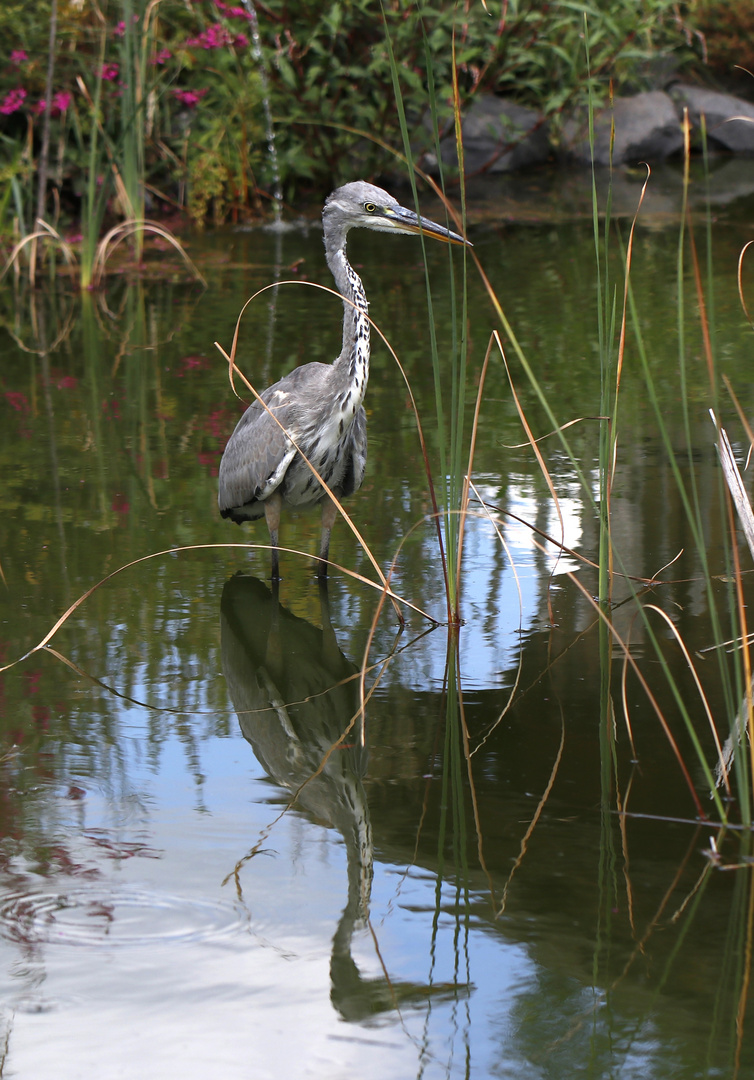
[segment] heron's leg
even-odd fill
[[[282,502],[282,496],[276,491],[264,502],[265,516],[270,536],[271,548],[271,577],[273,581],[279,581],[279,570],[278,541],[280,517]]]
[[[319,556],[320,560],[317,565],[317,573],[320,578],[326,578],[328,574],[329,547],[331,531],[337,515],[337,506],[327,495],[322,505],[322,525],[321,540]]]
[[[318,583],[322,629],[321,660],[328,670],[336,671],[341,657],[336,635],[332,625],[330,609],[327,577],[319,576]]]

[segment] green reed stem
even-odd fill
[[[145,105],[145,65],[149,31],[144,25],[144,4],[139,2],[135,11],[133,0],[124,0],[124,15],[125,29],[121,42],[122,66],[125,84],[120,102],[121,132],[121,174],[129,205],[126,210],[127,215],[138,220],[144,219],[145,131],[144,113]],[[138,254],[141,250],[144,235],[137,229],[133,239]]]
[[[108,175],[103,176],[101,186],[97,186],[103,163],[103,152],[99,142],[102,88],[102,74],[106,44],[105,31],[100,34],[99,53],[96,65],[97,73],[93,100],[90,99],[90,123],[87,177],[82,206],[82,240],[80,264],[80,285],[85,289],[91,286],[98,239],[105,210],[109,181]],[[85,140],[78,121],[77,113],[74,113],[74,128],[81,146],[85,146]]]
[[[629,283],[628,302],[636,348],[648,397],[656,418],[658,431],[666,451],[669,464],[675,480],[697,551],[703,538],[700,531],[701,523],[694,513],[694,509],[682,476],[671,437],[664,420],[644,342],[634,295]],[[716,808],[722,821],[726,819],[726,813],[697,732],[695,723],[688,709],[682,689],[678,684],[664,658],[663,651],[644,607],[639,601],[632,584],[628,581],[645,632],[664,673],[707,783],[713,796]],[[716,620],[714,598],[711,593],[711,580],[707,569],[708,597],[710,601],[710,613],[717,633],[718,629]]]
[[[459,534],[457,516],[460,504],[465,464],[464,453],[464,420],[467,347],[465,333],[459,331],[457,313],[458,298],[451,252],[449,248],[449,273],[451,304],[451,348],[450,365],[451,393],[450,416],[448,421],[443,388],[443,370],[440,358],[426,247],[423,234],[420,238],[424,263],[429,333],[429,349],[433,372],[439,465],[442,478],[441,513],[445,543],[439,535],[446,582],[449,621],[459,621],[458,606],[459,592],[456,571],[456,558]],[[406,119],[399,72],[392,45],[383,6],[383,22],[400,127],[414,201],[418,214],[419,203],[409,129]],[[434,135],[441,185],[444,193],[444,182],[439,142],[439,115],[430,48],[422,22],[419,17],[426,57],[428,102]],[[462,320],[465,328],[467,307],[465,260],[462,299]],[[457,132],[460,132],[460,115],[456,99]],[[463,150],[458,137],[459,157]]]
[[[457,313],[458,298],[452,248],[448,247],[448,278],[450,289],[451,332],[450,369],[451,398],[449,416],[449,433],[447,432],[439,356],[433,352],[433,369],[438,437],[445,502],[444,524],[448,559],[449,588],[455,619],[459,620],[460,583],[457,579],[459,532],[459,518],[456,512],[461,506],[467,455],[464,439],[467,367],[467,337],[464,331],[467,323],[467,268],[465,248],[463,254],[460,329]],[[440,123],[430,46],[422,22],[422,31],[426,63],[428,96],[433,135],[442,191],[446,194],[440,139]],[[464,229],[466,218],[463,150],[461,120],[454,41],[453,47],[454,117],[456,148],[459,167],[461,210]],[[430,305],[431,299],[425,254],[425,274]],[[450,448],[449,462],[445,453],[446,440]]]

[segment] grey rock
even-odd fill
[[[462,121],[465,168],[466,175],[473,175],[481,172],[498,173],[511,171],[541,163],[547,160],[551,152],[547,123],[540,112],[492,95],[482,95],[475,99]],[[441,155],[444,163],[457,166],[455,136],[449,136],[441,141]]]
[[[615,165],[665,159],[682,148],[683,136],[677,110],[670,96],[662,91],[650,91],[615,100],[613,110],[605,109],[594,116],[594,160],[597,165],[610,165],[611,124],[614,117],[615,131],[612,161]],[[588,135],[588,117],[582,115],[568,119],[564,124],[562,145],[566,155],[579,162],[588,163],[591,159]]]
[[[754,105],[735,96],[677,82],[669,92],[658,90],[617,98],[612,109],[604,108],[595,114],[594,162],[599,166],[611,165],[611,123],[615,125],[612,164],[616,166],[662,161],[683,149],[682,111],[687,107],[692,128],[698,135],[704,115],[709,145],[713,149],[744,155],[754,153]],[[553,154],[548,123],[542,113],[494,95],[482,95],[475,98],[462,121],[466,177],[505,173],[545,163]],[[590,164],[587,111],[582,110],[563,120],[558,156],[579,165]],[[444,164],[457,167],[455,140],[453,133],[441,139],[440,149]],[[437,167],[436,157],[425,153],[424,163],[430,170]]]
[[[692,85],[678,84],[670,90],[680,112],[687,107],[691,126],[698,131],[701,127],[701,119],[704,115],[707,137],[710,145],[735,153],[754,154],[754,105],[735,96]]]

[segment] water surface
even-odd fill
[[[283,553],[279,596],[270,589],[267,554],[240,545],[266,542],[263,523],[243,531],[218,518],[215,499],[219,455],[240,411],[214,340],[229,349],[238,312],[255,290],[277,279],[328,282],[317,221],[288,232],[223,232],[190,242],[210,285],[203,292],[158,253],[149,281],[112,277],[103,293],[79,297],[62,286],[5,291],[3,313],[0,656],[5,664],[25,655],[94,584],[113,576],[77,606],[49,643],[0,676],[0,997],[7,1076],[338,1077],[714,1077],[748,1074],[753,1067],[743,966],[751,870],[709,871],[709,837],[656,715],[633,677],[626,684],[637,759],[621,716],[621,656],[613,660],[615,724],[605,722],[594,571],[533,542],[531,525],[595,561],[598,515],[556,439],[541,444],[560,499],[562,522],[526,441],[502,363],[493,360],[486,383],[474,469],[476,487],[493,510],[468,522],[459,635],[411,613],[401,634],[389,605],[378,615],[379,593],[335,571],[324,596],[305,559]],[[515,224],[492,212],[494,190],[470,232],[477,252],[558,419],[583,421],[568,432],[580,469],[597,484],[600,380],[592,226],[578,219]],[[615,547],[630,574],[649,578],[677,558],[651,599],[670,614],[693,654],[714,641],[709,600],[669,459],[645,392],[635,345],[628,344],[622,393],[618,471],[612,506]],[[696,478],[712,574],[727,569],[708,375],[689,271],[685,339],[678,342],[677,224],[671,212],[649,216],[637,233],[633,282],[648,359],[680,472]],[[370,461],[364,486],[347,507],[398,592],[442,624],[445,617],[442,575],[415,426],[403,382],[385,347],[375,347],[368,398]],[[411,239],[353,233],[349,254],[364,278],[371,310],[410,375],[437,470],[437,436],[421,247]],[[260,388],[301,362],[332,359],[340,349],[338,300],[298,284],[261,295],[243,318],[238,361]],[[716,213],[706,280],[714,351],[748,416],[752,413],[751,341],[736,294],[736,261],[753,225],[746,201]],[[710,802],[676,705],[633,606],[613,614],[668,718],[705,808]],[[470,268],[468,421],[495,312]],[[447,250],[436,244],[428,253],[443,378],[448,379],[452,322]],[[724,738],[729,704],[714,654],[697,661]],[[373,579],[370,563],[340,522],[331,545],[334,561]],[[315,516],[284,520],[283,545],[313,553],[319,524]],[[516,390],[538,436],[549,431],[549,420],[513,357]],[[681,421],[679,358],[685,361],[693,426]],[[658,624],[668,663],[682,679],[685,668],[670,633]],[[697,698],[686,698],[710,758],[712,743]],[[368,657],[365,731],[358,722],[360,667]],[[749,849],[728,833],[723,858],[735,864]],[[724,419],[743,454],[742,432],[727,398]]]

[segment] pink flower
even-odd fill
[[[240,6],[231,6],[221,0],[215,0],[215,7],[224,15],[229,18],[242,18],[250,21],[252,17],[246,9]]]
[[[249,44],[249,40],[245,34],[239,33],[233,40],[233,46],[237,48],[246,48]]]
[[[72,99],[72,94],[68,91],[59,91],[53,96],[52,105],[52,114],[57,115],[66,111],[71,103]]]
[[[119,71],[119,65],[116,63],[107,63],[102,66],[101,73],[101,77],[104,81],[113,82],[118,79]]]
[[[150,62],[154,65],[163,65],[167,60],[171,58],[172,54],[170,50],[165,47],[157,52]]]
[[[9,91],[0,105],[0,114],[9,115],[20,109],[27,95],[27,91],[21,87],[18,87]]]
[[[72,94],[68,91],[59,91],[53,96],[51,110],[51,115],[55,117],[59,116],[67,110],[72,100]],[[38,115],[43,114],[47,108],[47,103],[45,99],[39,99],[33,107],[33,112]]]
[[[22,49],[17,49],[12,51],[10,58],[10,63],[18,67],[22,63],[28,60],[27,53]]]
[[[116,26],[113,31],[114,36],[118,38],[122,38],[124,36],[126,27],[125,21],[121,20]]]
[[[232,42],[232,36],[228,30],[220,23],[209,25],[198,37],[187,39],[186,46],[197,46],[208,50],[225,46]]]
[[[194,91],[188,90],[174,90],[173,93],[176,99],[183,105],[189,108],[194,108],[207,93],[207,89]]]

